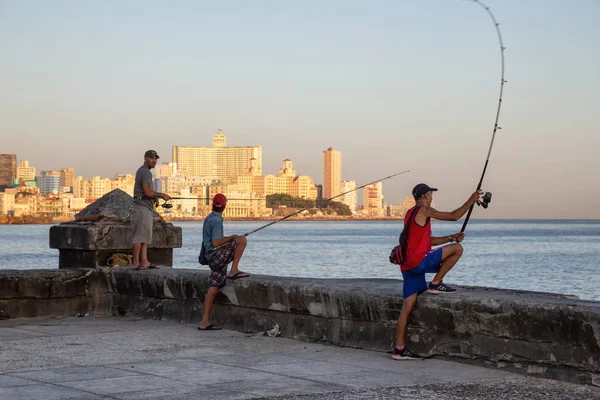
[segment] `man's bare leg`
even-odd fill
[[[247,240],[245,236],[240,236],[235,239],[237,244],[234,255],[233,262],[231,269],[230,276],[232,276],[239,272],[239,270],[238,266],[242,256],[247,244]]]
[[[220,288],[213,286],[209,288],[209,289],[204,301],[204,305],[203,316],[200,326],[201,329],[204,329],[210,325],[211,325],[210,319],[210,315],[212,308],[213,303],[216,296]],[[221,328],[217,326],[216,328]]]
[[[137,266],[140,265],[140,254],[142,246],[142,244],[140,243],[134,243],[133,246],[133,266]]]
[[[454,267],[462,255],[463,253],[463,246],[459,243],[454,243],[442,247],[442,261],[440,269],[438,273],[433,278],[432,282],[437,283],[443,280],[444,276]]]
[[[407,328],[409,317],[413,308],[416,303],[417,299],[417,293],[416,293],[408,297],[403,300],[401,312],[397,322],[397,330],[396,347],[400,349],[405,346],[405,336]]]
[[[148,262],[147,254],[148,244],[146,243],[142,243],[141,246],[140,265],[144,267],[148,267],[150,264],[149,260]]]

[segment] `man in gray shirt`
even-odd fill
[[[152,232],[154,213],[154,202],[159,198],[166,200],[170,200],[170,196],[164,193],[154,192],[152,185],[152,176],[151,169],[155,167],[159,157],[156,151],[152,150],[147,150],[144,156],[144,164],[137,170],[135,178],[134,195],[134,200],[130,215],[132,230],[133,256],[133,265],[138,269],[158,268],[147,260],[147,249],[152,240]]]

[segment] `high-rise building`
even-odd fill
[[[19,166],[17,168],[17,180],[19,181],[23,180],[24,181],[34,181],[35,179],[35,172],[36,172],[35,168],[30,166],[28,160],[23,160],[19,162]]]
[[[41,176],[40,188],[40,192],[43,196],[52,193],[55,189],[58,193],[60,190],[60,179],[61,173],[56,171],[42,171]]]
[[[327,199],[338,195],[342,193],[341,189],[342,173],[342,155],[340,151],[336,151],[333,147],[329,147],[326,151],[323,151],[323,197]]]
[[[13,182],[17,177],[17,160],[15,154],[0,154],[0,191],[6,188],[12,187]]]
[[[178,173],[188,176],[214,176],[221,180],[226,180],[246,174],[251,163],[251,159],[255,157],[254,164],[256,168],[254,172],[258,175],[262,174],[262,146],[249,146],[227,147],[226,137],[220,129],[213,137],[213,146],[173,146],[172,151],[173,163],[177,164]]]
[[[178,172],[177,169],[177,164],[173,162],[164,162],[164,163],[156,166],[155,169],[155,175],[157,179],[161,178],[162,177],[171,177],[176,176]]]
[[[382,187],[382,182],[378,182],[364,187],[363,198],[363,213],[368,216],[376,217],[380,217],[384,215],[384,209]]]
[[[116,189],[120,189],[131,196],[135,195],[134,194],[135,176],[130,174],[117,174],[113,180],[111,180],[111,191]]]
[[[85,179],[84,180],[82,176],[78,176],[74,181],[73,191],[74,197],[79,198],[90,199],[90,184],[89,180]]]
[[[355,214],[357,209],[357,193],[356,189],[357,185],[356,181],[352,180],[346,180],[341,182],[341,193],[347,193],[335,200],[340,201],[348,206],[353,214]]]
[[[89,194],[91,199],[98,199],[108,193],[112,190],[112,183],[111,179],[107,178],[102,178],[99,176],[95,176],[90,179]]]
[[[245,175],[236,177],[231,180],[238,184],[247,187],[250,191],[262,196],[266,196],[274,194],[288,194],[295,197],[299,197],[313,200],[317,198],[317,189],[311,177],[304,175],[297,176],[290,159],[286,158],[283,162],[279,175],[276,176],[271,174],[263,176],[257,176],[251,175],[251,167]]]
[[[74,168],[62,168],[60,171],[60,187],[64,187],[71,188],[71,192],[74,184]]]

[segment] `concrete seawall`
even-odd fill
[[[408,335],[411,347],[426,355],[444,357],[532,375],[600,386],[600,303],[573,299],[558,295],[520,291],[465,287],[455,294],[446,296],[422,295],[411,318]],[[390,352],[394,342],[396,323],[401,307],[400,281],[375,279],[315,279],[254,276],[230,283],[219,293],[214,309],[214,320],[228,328],[254,332],[265,331],[278,324],[284,337]],[[136,271],[126,268],[118,268],[111,271],[82,269],[51,271],[0,271],[0,319],[74,314],[78,311],[111,315],[136,315],[146,318],[198,323],[202,315],[202,304],[208,283],[208,271],[165,269],[153,271]]]

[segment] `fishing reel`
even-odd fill
[[[491,192],[485,192],[482,198],[482,199],[477,201],[477,205],[481,206],[485,209],[487,209],[490,202],[491,202],[492,194]]]
[[[173,204],[169,202],[171,201],[170,200],[166,200],[161,204],[160,205],[158,200],[159,199],[155,200],[155,208],[162,207],[166,209],[170,209],[173,208]]]

